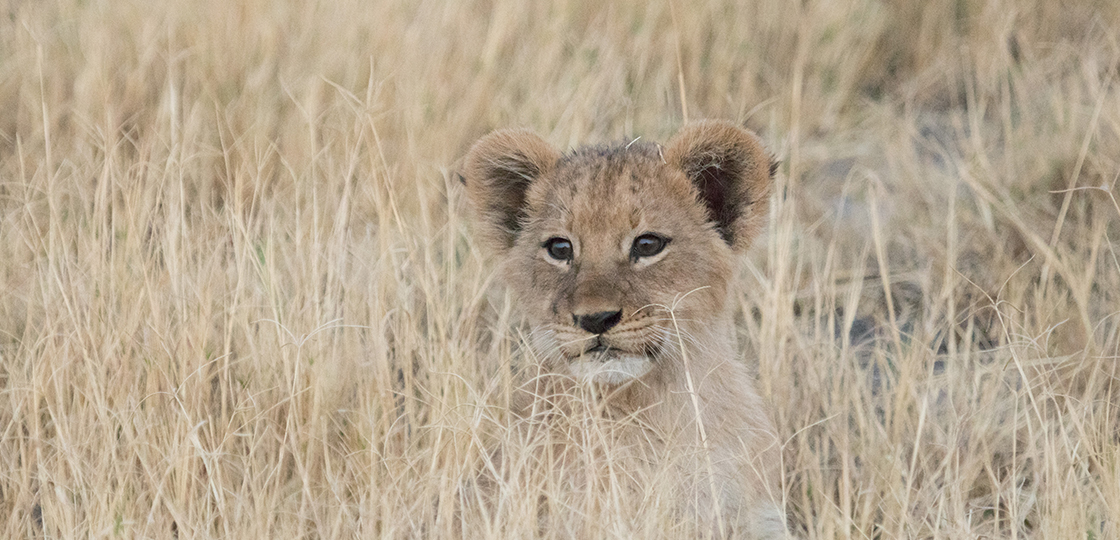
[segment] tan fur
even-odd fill
[[[563,156],[531,131],[497,130],[476,143],[466,158],[463,176],[481,234],[500,262],[499,270],[531,325],[532,368],[512,411],[521,423],[550,431],[549,466],[564,469],[573,493],[611,488],[602,478],[623,478],[629,492],[648,493],[654,483],[669,481],[669,491],[680,496],[680,509],[701,522],[700,527],[749,538],[784,538],[784,518],[779,506],[780,447],[766,409],[738,352],[729,296],[737,258],[757,234],[767,214],[772,172],[769,157],[753,134],[725,121],[704,121],[686,125],[665,147],[640,141],[618,146],[584,147]],[[651,256],[633,257],[635,238],[651,233],[670,239],[662,251]],[[620,311],[618,322],[598,335],[580,327],[577,318]],[[557,260],[544,246],[556,237],[571,242],[571,259]],[[610,456],[608,468],[591,467],[605,456]]]

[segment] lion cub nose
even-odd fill
[[[622,316],[622,311],[606,311],[584,315],[573,315],[573,318],[578,326],[588,332],[595,334],[602,334],[619,323]]]

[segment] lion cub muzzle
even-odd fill
[[[595,312],[583,315],[572,314],[573,325],[556,325],[551,333],[562,364],[561,368],[577,379],[587,383],[618,385],[632,381],[647,374],[655,367],[666,333],[652,322],[652,317],[647,313],[639,311],[625,314],[623,310]]]

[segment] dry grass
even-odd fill
[[[1120,370],[1120,191],[1120,5],[1114,2],[857,0],[698,5],[633,2],[363,2],[8,0],[0,2],[0,459],[0,535],[7,537],[258,538],[438,537],[456,535],[461,488],[500,426],[510,364],[520,362],[516,301],[500,292],[470,235],[453,167],[473,139],[495,127],[529,125],[560,146],[638,136],[665,141],[688,115],[735,119],[757,128],[783,162],[771,226],[743,268],[743,343],[785,439],[785,493],[791,528],[806,538],[1120,538]],[[526,506],[494,522],[464,524],[471,536],[547,537]],[[604,527],[593,534],[627,536],[626,528]]]

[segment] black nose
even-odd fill
[[[595,334],[601,334],[618,324],[621,319],[622,311],[614,311],[612,312],[601,312],[585,315],[572,315],[576,323],[583,329],[588,332]]]

